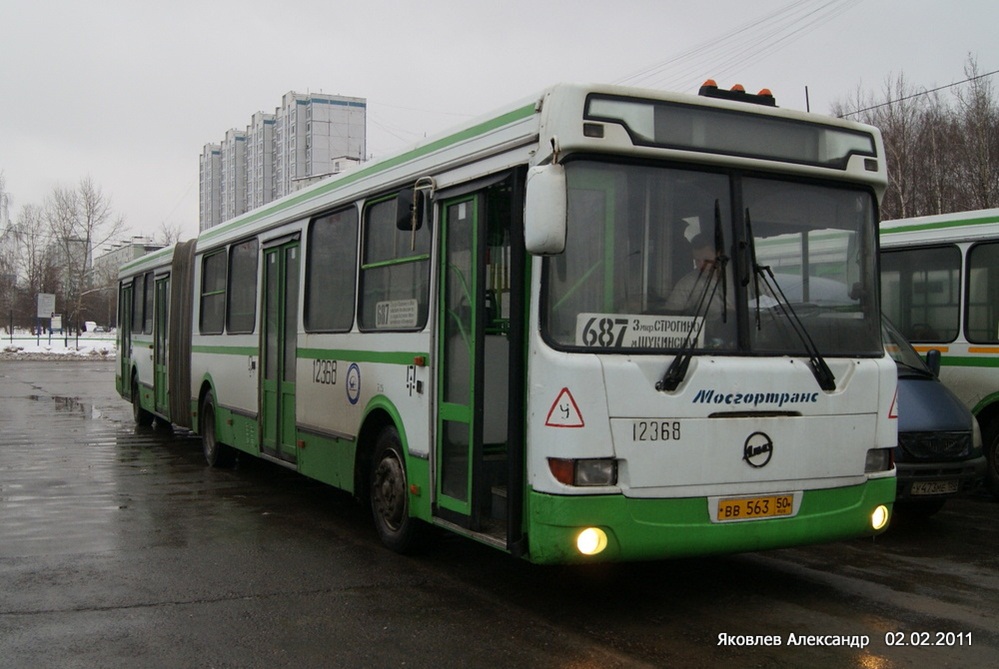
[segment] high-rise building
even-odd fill
[[[246,195],[247,176],[245,158],[246,132],[234,129],[230,129],[226,134],[221,146],[221,191],[220,195],[221,209],[221,220],[225,221],[234,218],[247,210]]]
[[[247,141],[245,150],[246,172],[246,209],[250,210],[261,206],[274,199],[274,182],[273,169],[274,157],[273,142],[275,115],[257,111],[252,117],[246,132]]]
[[[199,230],[203,231],[222,222],[220,206],[221,194],[221,146],[217,144],[205,144],[200,157],[200,185]]]
[[[201,207],[200,230],[206,229],[293,192],[304,185],[363,162],[366,150],[366,102],[365,98],[287,92],[273,115],[257,111],[244,131],[230,130],[221,145],[206,144],[201,157]]]
[[[362,98],[289,92],[282,97],[282,103],[275,113],[275,196],[279,197],[296,191],[296,182],[335,173],[335,161],[345,159],[358,162],[363,161],[366,149],[366,101]]]

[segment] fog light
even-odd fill
[[[889,511],[885,505],[878,505],[871,515],[871,524],[874,530],[881,530],[888,524],[889,516]]]
[[[577,535],[576,544],[577,548],[581,554],[589,556],[595,555],[603,551],[607,546],[607,535],[602,529],[590,527],[585,529]]]

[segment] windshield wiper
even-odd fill
[[[776,300],[778,308],[791,324],[791,328],[805,347],[813,374],[821,388],[826,391],[831,391],[836,389],[835,377],[820,352],[803,323],[780,287],[770,267],[759,265],[757,257],[750,213],[748,207],[745,211],[745,221],[755,290],[756,308],[756,326],[760,329],[760,299],[759,282],[761,278],[771,296]]]
[[[686,334],[682,347],[665,372],[663,377],[655,384],[658,391],[674,391],[685,378],[695,345],[703,329],[707,314],[720,284],[722,295],[722,321],[727,323],[727,280],[726,267],[728,258],[724,253],[724,243],[719,200],[716,199],[714,211],[714,235],[715,259],[700,294],[690,327]],[[712,275],[720,271],[720,275],[716,280]]]

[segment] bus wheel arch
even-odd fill
[[[385,409],[375,409],[366,419],[359,434],[355,471],[355,488],[359,498],[366,500],[370,505],[374,523],[380,539],[385,546],[398,553],[410,553],[421,545],[425,528],[420,520],[411,515],[409,507],[409,489],[405,448],[395,421]]]
[[[149,427],[154,422],[154,415],[142,407],[141,400],[141,392],[138,381],[138,375],[137,370],[133,368],[130,375],[131,379],[130,388],[134,423],[141,427]]]
[[[233,465],[235,453],[232,448],[219,440],[217,433],[217,405],[212,387],[206,382],[199,393],[198,407],[199,431],[201,435],[202,449],[206,462],[210,467],[217,468],[227,467]]]
[[[383,430],[396,425],[390,415],[382,409],[376,409],[366,416],[357,438],[357,446],[355,456],[354,487],[355,495],[361,502],[369,502],[371,467],[376,443]]]

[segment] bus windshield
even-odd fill
[[[823,356],[883,356],[875,268],[876,207],[870,191],[722,172],[577,160],[566,162],[569,220],[565,253],[545,260],[543,328],[548,341],[561,348],[646,353],[691,349],[726,354],[800,354],[808,349],[789,320],[799,319]]]

